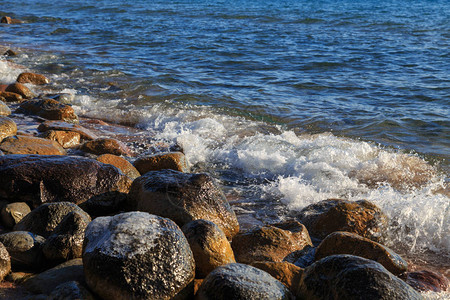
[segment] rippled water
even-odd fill
[[[416,254],[437,253],[439,263],[449,265],[450,241],[449,200],[447,186],[450,137],[450,2],[446,1],[119,1],[1,1],[0,14],[21,18],[26,24],[1,26],[0,43],[24,48],[15,62],[49,75],[53,82],[50,88],[75,95],[73,104],[79,114],[134,124],[155,139],[181,144],[194,170],[212,172],[222,183],[228,196],[241,216],[249,215],[261,222],[271,222],[307,205],[327,198],[368,199],[380,206],[391,218],[390,243],[396,250]],[[18,73],[0,60],[0,80],[6,83],[14,80]]]

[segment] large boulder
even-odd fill
[[[329,199],[308,206],[303,209],[298,216],[299,221],[306,226],[311,236],[322,239],[331,233],[337,231],[343,231],[352,232],[378,242],[382,240],[387,227],[387,217],[377,206],[366,200],[352,201],[337,199]]]
[[[262,300],[293,299],[289,290],[280,282],[267,273],[261,270],[248,265],[235,263],[222,266],[217,268],[208,275],[204,280],[196,296],[201,300],[226,300],[230,299],[237,300]]]
[[[78,123],[78,118],[73,109],[70,105],[64,104],[52,99],[36,99],[34,100],[28,100],[21,103],[19,109],[16,111],[25,114],[35,115],[49,120],[60,120],[73,123]]]
[[[15,83],[8,85],[5,90],[5,92],[9,92],[14,93],[21,95],[24,99],[29,99],[35,96],[34,95],[25,85],[24,85],[20,83]]]
[[[90,289],[104,299],[186,299],[193,296],[194,264],[194,259],[188,243],[179,227],[171,220],[141,212],[129,212],[110,217],[100,217],[91,222],[86,229],[83,256],[85,279]]]
[[[0,144],[0,149],[6,154],[28,154],[51,155],[65,155],[66,151],[62,148],[60,144],[54,141],[47,139],[35,137],[18,135],[5,138]]]
[[[79,147],[82,151],[98,155],[107,154],[121,155],[128,156],[132,156],[129,148],[123,143],[115,139],[111,138],[97,138],[97,139],[86,142]]]
[[[10,273],[11,269],[11,261],[10,256],[8,252],[6,247],[0,242],[0,282]]]
[[[53,231],[51,235],[47,238],[43,246],[43,253],[48,261],[57,262],[61,262],[76,258],[82,258],[82,251],[85,229],[91,220],[87,214],[84,214],[77,211],[72,211],[67,214]]]
[[[349,300],[356,299],[378,299],[382,300],[403,299],[422,299],[422,296],[400,279],[389,272],[380,263],[360,257],[349,255],[333,255],[320,260],[305,269],[297,291],[297,297],[300,299],[316,300],[329,299],[345,299]]]
[[[47,270],[41,273],[26,279],[23,284],[27,290],[37,294],[44,294],[48,295],[54,291],[57,286],[66,282],[77,281],[83,281],[84,279],[83,264],[82,259],[78,258],[63,263],[53,268]]]
[[[203,278],[217,267],[231,263],[235,263],[234,255],[230,244],[225,234],[217,225],[210,221],[202,220],[195,220],[188,223],[181,228],[188,241],[194,256],[196,268],[196,278]]]
[[[138,158],[133,164],[140,173],[144,174],[150,171],[154,171],[166,169],[170,169],[178,171],[187,173],[189,170],[188,164],[184,154],[181,152],[173,152],[169,153],[160,153],[149,156],[143,157]]]
[[[11,263],[14,268],[39,269],[42,265],[43,261],[42,246],[45,240],[43,237],[34,234],[30,232],[22,231],[15,231],[0,235],[0,241],[6,248],[11,257]]]
[[[26,216],[31,211],[29,206],[24,202],[13,202],[15,203],[10,203],[4,206],[1,210],[0,214],[1,220],[3,224],[4,225],[9,228],[12,228]]]
[[[15,122],[11,119],[7,117],[3,116],[0,116],[0,142],[7,137],[15,135],[17,131],[17,126]]]
[[[69,123],[61,121],[45,121],[38,126],[38,130],[41,132],[45,132],[50,130],[59,131],[65,131],[74,132],[80,134],[81,139],[84,140],[92,140],[97,138],[97,136],[89,130],[81,126],[81,125]]]
[[[308,245],[313,246],[307,230],[305,226],[295,221],[289,221],[283,223],[268,225],[249,232],[241,233],[233,237],[232,246],[237,262],[250,264],[257,261],[272,261],[281,262],[292,252],[301,250]]]
[[[1,100],[0,101],[0,116],[7,116],[11,114],[11,111],[9,107]]]
[[[63,131],[49,130],[40,134],[40,137],[51,140],[56,142],[64,148],[70,148],[79,145],[81,138],[80,134],[76,132],[68,131]]]
[[[76,205],[69,202],[58,202],[56,203],[46,203],[41,205],[26,215],[14,228],[14,230],[28,231],[48,238],[53,232],[62,222],[67,215],[73,212],[75,212],[79,218],[81,218],[83,222],[87,224],[91,221],[90,216]]]
[[[407,271],[408,266],[405,260],[403,260],[401,256],[385,246],[366,238],[364,238],[356,234],[347,232],[334,232],[326,237],[317,248],[314,259],[319,260],[325,257],[338,254],[349,254],[362,257],[376,261],[383,265],[386,269],[395,275],[398,275]]]
[[[28,72],[24,72],[20,74],[19,75],[16,80],[19,83],[29,83],[37,85],[43,85],[49,83],[49,82],[48,78],[41,74],[32,73]]]
[[[130,162],[123,158],[119,156],[110,154],[104,154],[97,157],[97,160],[101,162],[106,164],[110,164],[115,166],[122,171],[125,175],[134,180],[135,179],[141,175],[138,171]]]
[[[151,171],[133,181],[129,195],[130,207],[135,210],[143,211],[169,218],[173,220],[180,226],[197,219],[203,219],[211,221],[217,225],[222,229],[229,239],[239,231],[239,225],[234,212],[227,201],[223,193],[210,176],[206,174],[189,174],[167,169],[159,171]]]
[[[116,167],[104,164],[92,159],[80,157],[56,156],[34,155],[6,155],[0,157],[0,197],[14,201],[22,201],[31,203],[35,207],[43,203],[50,202],[59,202],[66,201],[78,204],[83,202],[96,195],[112,191],[128,192],[131,180],[120,172]]]

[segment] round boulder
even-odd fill
[[[280,282],[264,271],[248,265],[235,263],[222,266],[217,268],[209,274],[203,281],[197,294],[198,300],[226,300],[230,299],[237,300],[261,300],[293,299],[292,295],[288,289]]]
[[[16,81],[19,83],[29,83],[37,85],[43,85],[49,83],[49,82],[48,78],[41,74],[32,73],[26,72],[20,74],[19,75]]]
[[[204,278],[209,273],[217,267],[235,262],[234,254],[225,234],[217,225],[210,221],[204,220],[196,220],[183,225],[182,229],[188,241],[194,256],[196,267],[196,278]]]
[[[135,179],[140,176],[141,176],[137,169],[128,161],[122,157],[110,154],[104,154],[97,157],[97,161],[99,161],[106,164],[110,164],[116,167],[122,171],[125,175],[134,180]]]
[[[382,240],[387,227],[387,217],[377,206],[366,200],[352,201],[337,199],[329,199],[308,206],[303,209],[298,216],[299,221],[306,226],[311,236],[322,239],[331,233],[337,231],[343,231],[352,232],[378,242]]]
[[[296,221],[289,221],[281,223],[265,226],[249,232],[239,234],[234,237],[232,242],[232,246],[237,262],[250,264],[257,261],[272,261],[281,262],[292,252],[301,250],[308,245],[313,246],[307,230],[305,226]]]
[[[349,255],[333,255],[320,260],[305,269],[297,291],[297,297],[301,299],[315,300],[330,299],[345,299],[349,300],[358,299],[377,299],[381,300],[404,299],[423,299],[421,295],[400,279],[389,272],[380,263],[360,257]]]
[[[0,235],[0,241],[6,248],[8,252],[11,257],[11,263],[14,268],[39,269],[43,263],[42,246],[45,240],[43,237],[34,234],[30,232],[22,231],[15,231]]]
[[[0,144],[0,149],[6,154],[27,154],[50,155],[65,155],[66,151],[62,148],[60,144],[54,141],[47,139],[35,137],[18,135],[5,138]]]
[[[86,281],[90,289],[104,299],[186,299],[193,296],[194,264],[194,259],[188,243],[179,227],[171,220],[141,212],[129,212],[110,217],[100,217],[91,222],[86,229],[83,256],[83,262]]]
[[[0,282],[10,273],[11,269],[11,259],[6,247],[0,242]]]
[[[11,110],[10,109],[4,102],[0,100],[0,116],[7,116],[11,114]],[[3,99],[4,101],[4,98]]]
[[[129,195],[130,207],[135,210],[148,212],[157,215],[169,218],[175,221],[180,227],[191,221],[201,219],[209,220],[218,225],[230,240],[239,230],[239,225],[234,212],[231,208],[220,188],[216,185],[211,177],[206,174],[188,174],[172,170],[167,169],[159,171],[151,171],[133,181]]]
[[[187,161],[184,154],[181,152],[173,152],[169,153],[160,153],[149,156],[138,158],[133,164],[140,173],[140,174],[144,174],[150,171],[154,171],[166,169],[170,169],[182,172],[188,173],[189,169]]]
[[[35,96],[34,95],[25,85],[24,85],[20,83],[15,83],[8,85],[5,90],[5,92],[9,92],[14,93],[21,95],[24,99],[29,99]]]
[[[295,293],[299,283],[303,270],[299,267],[291,263],[287,262],[256,262],[251,265],[268,273],[276,279],[283,283],[292,293]]]
[[[15,122],[11,119],[7,117],[3,116],[0,116],[0,142],[7,137],[15,135],[17,131],[17,126]]]
[[[64,104],[52,99],[38,99],[34,100],[29,100],[22,102],[18,110],[17,111],[21,113],[34,115],[50,120],[60,120],[73,123],[78,123],[78,118],[73,109],[70,105]]]
[[[407,263],[402,257],[390,249],[369,239],[365,238],[353,233],[345,232],[334,232],[326,237],[317,248],[315,255],[315,259],[318,260],[331,255],[342,254],[348,254],[362,257],[376,261],[383,265],[386,269],[395,275],[398,275],[407,271]]]
[[[107,154],[122,155],[127,156],[131,156],[131,152],[129,148],[123,143],[115,139],[109,138],[98,138],[91,141],[86,142],[79,147],[82,151],[98,155]]]

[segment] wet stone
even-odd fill
[[[30,207],[24,202],[13,202],[15,203],[10,203],[6,205],[1,209],[1,213],[0,214],[2,222],[6,227],[11,228],[12,228],[21,220],[31,211]]]
[[[109,138],[98,138],[91,141],[86,142],[79,147],[79,149],[85,152],[94,154],[98,155],[107,154],[131,156],[131,152],[129,148],[123,143],[115,139]]]
[[[3,116],[0,116],[0,142],[7,137],[15,135],[17,131],[17,126],[15,122],[11,119],[7,117]]]
[[[217,225],[226,235],[229,240],[239,231],[239,226],[234,212],[227,201],[224,194],[209,175],[205,174],[189,174],[167,169],[159,171],[151,171],[133,181],[129,195],[130,208],[133,210],[143,211],[169,218],[174,220],[180,227],[191,221],[201,219],[209,220]]]
[[[0,92],[0,97],[1,97],[7,102],[21,102],[24,100],[22,96],[16,93],[1,91]]]
[[[73,109],[70,105],[59,103],[58,101],[51,99],[37,99],[33,100],[29,100],[22,102],[17,112],[27,114],[34,115],[50,120],[59,120],[74,123],[78,123],[78,118]]]
[[[1,100],[0,101],[0,116],[7,116],[11,114],[11,111],[9,107]],[[3,100],[5,100],[4,97]]]
[[[39,135],[40,137],[51,140],[56,142],[64,148],[70,148],[79,145],[81,138],[80,134],[76,132],[68,131],[61,131],[49,130]]]
[[[34,97],[34,94],[24,85],[20,83],[15,83],[8,85],[5,90],[5,92],[9,92],[19,94],[24,99],[30,99]]]
[[[10,273],[11,269],[11,259],[6,247],[0,242],[0,282]]]
[[[288,289],[280,282],[266,272],[248,265],[234,263],[223,266],[217,268],[208,275],[203,281],[197,294],[198,299],[205,300],[226,300],[230,299],[239,300],[259,300],[293,299],[292,295]]]
[[[290,263],[286,262],[256,262],[251,264],[252,266],[264,271],[268,273],[276,279],[282,283],[293,293],[295,293],[299,283],[301,276],[303,272],[303,269]]]
[[[97,161],[107,164],[110,164],[116,167],[122,171],[125,175],[134,180],[135,179],[140,176],[141,176],[137,169],[128,161],[125,159],[119,156],[110,154],[104,154],[97,157]]]
[[[43,85],[49,83],[49,82],[48,78],[41,74],[32,73],[26,72],[24,72],[19,75],[16,81],[19,83],[29,83],[37,85]]]
[[[154,171],[166,169],[170,169],[182,172],[188,173],[189,169],[187,161],[184,154],[180,152],[174,152],[170,153],[162,153],[149,156],[145,157],[141,157],[136,160],[133,164],[140,173],[140,174],[144,174],[150,171]]]
[[[66,151],[62,148],[60,144],[52,140],[29,136],[16,135],[8,137],[2,140],[0,144],[0,149],[6,154],[27,154],[50,155],[65,155]]]
[[[187,299],[193,296],[194,265],[194,259],[188,243],[179,227],[171,220],[141,212],[131,212],[117,215],[113,217],[99,217],[92,221],[86,228],[83,257],[86,281],[90,289],[104,299]]]
[[[85,211],[93,218],[101,216],[109,216],[124,212],[129,210],[127,199],[128,199],[128,195],[126,193],[116,192],[109,192],[98,195],[92,197],[86,201],[80,204],[80,208],[81,208]]]
[[[442,292],[450,290],[450,282],[448,278],[441,274],[427,270],[421,270],[423,271],[409,272],[404,276],[406,282],[416,290],[420,292],[426,292],[430,291],[435,292]]]
[[[12,18],[7,16],[3,16],[0,21],[0,23],[11,24],[19,24],[24,23],[21,20],[15,19]]]
[[[61,121],[47,121],[43,123],[42,123],[38,126],[38,130],[42,132],[45,132],[50,130],[59,131],[65,131],[74,132],[80,134],[81,139],[84,140],[92,140],[97,138],[97,136],[93,133],[87,129],[77,124],[73,124]]]
[[[42,246],[45,240],[43,237],[34,234],[30,232],[24,231],[15,231],[0,235],[0,243],[3,243],[11,257],[11,263],[13,268],[38,269],[42,266],[43,260],[42,250]]]

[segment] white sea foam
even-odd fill
[[[15,82],[17,78],[20,73],[24,72],[24,69],[14,65],[14,64],[9,62],[3,58],[3,60],[0,56],[0,82],[3,84],[10,84]]]

